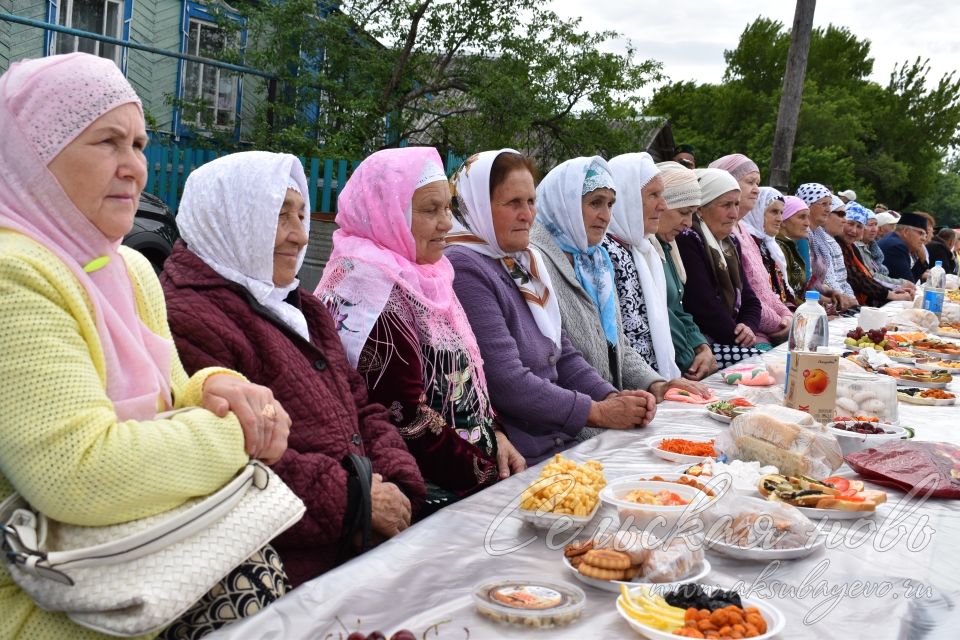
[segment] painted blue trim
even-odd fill
[[[133,0],[123,0],[123,16],[121,30],[119,39],[123,42],[130,42],[130,25],[132,18]],[[60,4],[67,0],[47,0],[46,20],[47,24],[57,25]],[[56,32],[49,30],[44,30],[44,37],[43,52],[44,57],[54,55],[53,40]],[[128,48],[121,47],[120,63],[119,67],[126,76]]]
[[[130,42],[130,33],[133,14],[133,0],[124,0],[123,19],[121,33],[121,39],[126,42]],[[127,67],[129,48],[121,48],[121,61],[120,68],[125,77],[127,73]]]
[[[48,0],[47,5],[46,22],[50,24],[57,24],[57,17],[59,6],[58,0]],[[44,58],[53,54],[52,48],[53,40],[55,32],[51,31],[44,31],[44,40],[43,51]]]
[[[178,53],[182,54],[186,54],[186,43],[189,24],[189,17],[187,11],[188,0],[182,0],[179,44]],[[172,113],[171,128],[174,135],[174,139],[178,141],[181,135],[181,109],[175,104],[172,109]],[[184,60],[179,59],[177,63],[177,71],[174,96],[178,99],[182,99],[182,78],[184,70]]]
[[[183,0],[182,7],[179,52],[186,53],[187,41],[189,33],[190,18],[211,24],[216,26],[216,17],[208,10],[208,6],[193,0]],[[174,105],[173,112],[172,129],[177,140],[182,137],[193,138],[193,132],[190,128],[183,125],[180,108]],[[235,111],[234,138],[239,142],[241,117],[243,75],[238,73],[237,92]],[[183,100],[183,84],[184,60],[179,60],[175,91],[178,100]],[[227,16],[243,25],[247,22],[246,18],[237,12],[222,7]],[[245,52],[248,31],[245,27],[240,33],[241,41],[241,53]]]
[[[244,74],[238,74],[237,81],[237,93],[235,105],[234,138],[235,142],[240,142],[242,119],[243,83],[244,78]],[[244,59],[246,50],[248,30],[245,28],[240,31],[240,45],[241,59]],[[246,24],[246,19],[243,19],[242,23]]]

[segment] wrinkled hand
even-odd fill
[[[716,371],[718,367],[714,354],[707,344],[698,346],[695,357],[690,367],[683,376],[692,380],[700,380]]]
[[[855,297],[842,294],[839,296],[840,302],[838,308],[843,311],[859,306],[859,303]]]
[[[709,398],[711,394],[710,390],[704,385],[700,383],[682,378],[677,378],[664,382],[660,382],[652,384],[650,390],[655,396],[658,403],[664,401],[665,393],[671,388],[675,388],[684,390],[704,398]]]
[[[602,401],[592,403],[587,422],[589,426],[617,429],[627,429],[648,424],[652,418],[652,414],[655,410],[656,399],[650,394],[642,391],[622,392],[612,394]]]
[[[524,458],[515,448],[503,432],[498,430],[496,436],[498,448],[497,461],[499,477],[503,479],[520,472],[526,469],[526,462]]]
[[[743,323],[740,323],[735,326],[734,335],[735,333],[735,343],[742,347],[752,347],[757,341],[756,337],[752,329]]]
[[[777,341],[785,339],[788,335],[792,322],[792,316],[781,316],[778,328],[774,331],[767,334],[771,339]]]
[[[371,528],[376,532],[388,538],[392,537],[408,527],[411,521],[411,507],[409,499],[404,495],[397,485],[391,482],[384,482],[381,474],[375,473],[372,476],[371,496],[372,510]]]
[[[643,420],[636,426],[645,427],[654,419],[657,409],[657,401],[655,396],[651,392],[640,390],[624,390],[619,393],[619,397],[633,397],[646,402],[646,411]]]
[[[913,300],[913,295],[906,291],[888,291],[887,299],[891,301],[902,300],[902,301]]]
[[[289,415],[275,399],[272,392],[269,388],[247,382],[235,376],[224,374],[216,374],[208,377],[203,386],[202,401],[201,406],[222,418],[230,412],[235,414],[243,431],[246,453],[253,459],[258,459],[269,465],[275,464],[282,456],[286,449],[291,423]]]

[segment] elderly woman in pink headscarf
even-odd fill
[[[347,183],[338,200],[338,228],[333,237],[334,248],[315,293],[332,309],[349,361],[367,381],[371,400],[384,404],[419,465],[427,485],[426,514],[526,467],[524,460],[498,426],[488,394],[478,343],[453,289],[453,268],[443,253],[452,223],[450,189],[437,150],[425,146],[378,151],[362,162]]]
[[[727,170],[741,186],[741,195],[739,207],[739,221],[734,227],[732,235],[739,241],[743,270],[748,282],[761,303],[759,324],[757,337],[759,342],[775,344],[785,339],[792,320],[792,313],[770,285],[770,278],[764,263],[760,250],[754,241],[749,230],[743,223],[743,219],[756,205],[760,192],[760,174],[758,166],[749,158],[742,154],[729,154],[710,163],[709,167]]]
[[[146,258],[121,246],[122,237],[131,229],[146,175],[144,116],[139,98],[112,61],[81,53],[16,62],[0,79],[0,325],[0,385],[5,391],[0,402],[0,503],[15,491],[48,518],[73,525],[104,527],[161,513],[223,487],[253,457],[272,464],[285,452],[290,420],[267,388],[251,384],[231,371],[211,367],[187,376],[173,347],[160,285]],[[262,608],[284,592],[286,580],[275,553],[266,547],[164,632],[172,637],[195,637]],[[93,638],[101,635],[72,622],[64,612],[43,611],[16,585],[6,566],[0,566],[0,638]],[[175,416],[160,414],[182,408]]]

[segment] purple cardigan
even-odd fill
[[[454,289],[467,315],[481,351],[490,398],[509,439],[531,465],[574,444],[576,436],[585,425],[592,401],[601,400],[617,390],[600,377],[564,335],[560,349],[540,332],[526,303],[510,277],[498,261],[463,247],[453,246],[445,252],[455,269]]]

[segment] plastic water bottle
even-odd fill
[[[809,352],[816,352],[819,346],[827,347],[829,339],[829,331],[827,315],[823,307],[819,304],[820,294],[815,291],[807,291],[805,295],[805,302],[798,307],[794,314],[788,337],[788,351],[786,365],[787,376],[784,385],[784,393],[788,392],[789,388],[792,353],[796,351]]]
[[[797,308],[794,314],[788,338],[788,351],[795,351],[816,352],[818,347],[828,345],[829,337],[829,329],[826,311],[819,303],[820,294],[815,291],[807,291],[805,295],[805,302]]]
[[[936,261],[934,266],[929,273],[927,282],[924,288],[923,308],[932,312],[941,317],[945,292],[946,273],[942,266],[942,261]]]

